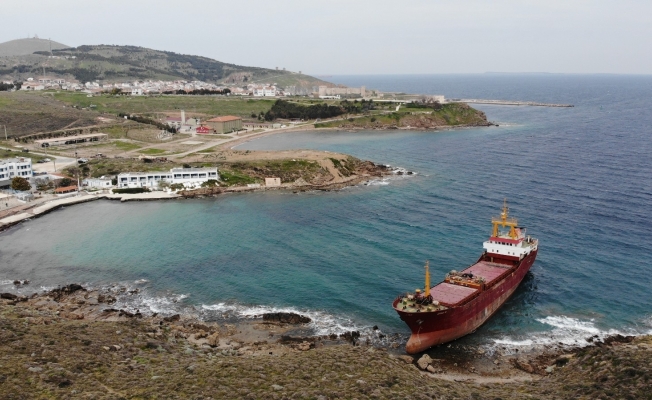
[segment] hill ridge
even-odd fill
[[[280,86],[295,86],[299,88],[312,88],[320,85],[335,86],[330,83],[298,72],[237,65],[216,60],[208,57],[184,54],[132,45],[101,45],[81,45],[77,47],[67,47],[55,49],[50,53],[49,49],[36,51],[32,54],[25,54],[0,58],[0,79],[20,80],[42,74],[43,66],[51,74],[83,82],[92,81],[107,81],[112,82],[142,80],[195,80],[232,85],[242,85],[254,82],[261,82],[269,79],[268,83],[276,83]]]

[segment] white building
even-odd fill
[[[110,178],[100,177],[102,178],[92,178],[84,179],[82,182],[82,186],[85,187],[95,189],[105,189],[109,188],[113,186]]]
[[[132,88],[131,91],[131,95],[134,96],[139,96],[143,95],[143,89],[141,88]]]
[[[276,87],[274,86],[261,86],[263,87],[258,87],[254,88],[253,93],[254,96],[259,97],[272,97],[276,96]]]
[[[17,158],[5,159],[0,159],[0,187],[9,186],[13,178],[19,176],[28,179],[33,178],[32,163],[31,158],[15,157]]]
[[[118,175],[118,188],[158,188],[159,182],[164,181],[170,184],[181,184],[188,188],[200,187],[202,183],[212,179],[217,181],[219,177],[217,168],[174,168],[167,172],[146,172],[122,173]]]

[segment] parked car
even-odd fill
[[[84,158],[80,158],[76,161],[80,164],[84,164],[88,162],[88,159]]]

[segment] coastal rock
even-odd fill
[[[207,337],[207,342],[211,347],[215,347],[219,346],[219,333],[215,332]]]
[[[163,320],[166,322],[175,322],[180,320],[180,314],[176,314],[168,317],[164,317]]]
[[[0,298],[4,299],[13,300],[17,299],[18,296],[14,294],[10,293],[1,293],[0,296]]]
[[[277,312],[279,313],[269,313],[263,314],[263,321],[267,322],[271,322],[293,324],[303,324],[311,322],[311,318],[294,313]]]
[[[307,341],[302,342],[294,346],[295,349],[302,351],[307,351],[311,349],[314,345],[314,344]]]
[[[431,373],[436,373],[436,369],[431,365],[428,365],[426,368],[427,371]]]
[[[424,354],[417,362],[417,366],[422,370],[426,370],[428,366],[432,363],[433,360],[432,359],[428,354]]]
[[[54,289],[49,292],[49,295],[55,299],[55,301],[61,301],[63,296],[70,295],[78,291],[87,291],[81,285],[77,284],[70,284],[65,286]]]
[[[526,361],[524,360],[514,359],[513,362],[514,366],[519,369],[532,375],[535,371],[534,367]]]
[[[105,294],[99,294],[97,298],[98,303],[103,303],[112,304],[116,302],[116,298],[112,296]]]
[[[411,364],[414,362],[414,358],[412,356],[406,355],[401,355],[397,357],[400,360],[406,363],[407,364]]]
[[[358,331],[349,331],[342,334],[340,334],[340,338],[345,340],[346,341],[351,343],[354,344],[359,340],[360,336],[360,332]]]

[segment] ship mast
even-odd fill
[[[509,209],[507,205],[507,201],[505,197],[503,207],[500,218],[492,218],[493,230],[492,237],[498,237],[498,229],[499,225],[503,227],[510,226],[509,236],[513,239],[517,239],[518,236],[515,229],[518,225],[516,218],[508,218]]]
[[[425,297],[431,296],[430,295],[430,280],[429,265],[429,261],[426,261],[425,268]]]

